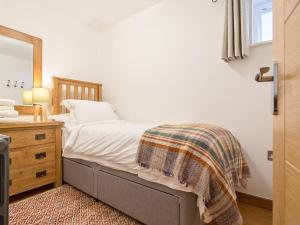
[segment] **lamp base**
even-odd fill
[[[46,105],[40,106],[42,105],[35,105],[34,108],[34,122],[38,122],[38,117],[40,117],[40,122],[47,122],[49,121],[48,116],[48,110]]]

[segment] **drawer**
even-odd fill
[[[30,147],[26,147],[21,149],[17,151],[11,151],[10,154],[10,161],[9,159],[10,164],[10,168],[11,170],[24,168],[24,167],[28,167],[55,161],[55,144],[48,144],[44,145],[39,145]]]
[[[53,162],[49,163],[32,167],[21,169],[11,170],[10,173],[9,190],[9,194],[10,196],[16,194],[42,186],[51,183],[55,182],[56,175],[55,172],[55,163]]]
[[[97,171],[97,181],[98,199],[110,205],[147,225],[155,225],[159,224],[168,225],[179,225],[180,222],[179,213],[180,215],[179,198],[170,194],[144,186],[120,177],[101,171]]]
[[[38,145],[50,143],[55,142],[55,130],[50,128],[46,128],[44,129],[29,129],[10,131],[1,131],[1,133],[10,137],[10,148],[17,148],[30,146],[34,145]]]
[[[93,168],[80,164],[68,159],[64,158],[63,161],[63,180],[67,183],[88,194],[96,198],[97,198],[97,193],[95,193],[94,183],[94,172]]]

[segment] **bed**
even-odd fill
[[[67,183],[88,194],[106,203],[145,224],[150,225],[203,225],[205,216],[200,217],[199,209],[203,216],[204,209],[199,202],[198,196],[188,189],[184,183],[177,183],[167,177],[162,177],[154,173],[150,172],[148,168],[143,168],[144,163],[136,164],[136,158],[143,158],[143,156],[137,156],[137,150],[145,140],[141,139],[150,128],[157,126],[153,124],[145,125],[129,123],[125,121],[115,120],[93,122],[85,123],[77,126],[70,132],[64,131],[65,139],[63,155],[63,180]],[[95,101],[101,101],[102,85],[94,83],[54,77],[53,80],[53,114],[68,113],[68,110],[60,104],[62,100],[69,99],[77,99]],[[231,188],[222,187],[218,186],[208,186],[215,192],[216,198],[220,198],[221,192],[230,193]],[[224,199],[222,207],[227,207],[227,201],[235,204],[234,194],[229,194],[233,199]],[[227,216],[241,216],[228,207],[228,214],[221,219],[226,220]],[[231,221],[238,221],[233,225],[242,223],[241,218],[235,218]],[[233,222],[220,221],[220,224],[233,224]],[[221,204],[212,210],[216,211],[220,210]],[[192,165],[192,169],[196,169],[195,165]]]
[[[165,186],[142,179],[135,174],[100,165],[98,163],[80,159],[73,157],[63,157],[63,181],[88,194],[106,203],[130,216],[147,225],[204,225],[200,220],[199,211],[197,205],[197,197],[195,194],[171,189]],[[81,99],[97,101],[101,101],[102,85],[94,83],[55,77],[53,79],[53,89],[52,93],[53,101],[53,114],[67,113],[67,110],[59,103],[64,99]]]

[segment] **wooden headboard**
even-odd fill
[[[53,77],[52,103],[52,114],[55,114],[54,115],[67,112],[67,110],[62,106],[61,105],[61,101],[65,99],[79,99],[83,100],[102,101],[102,86],[101,84],[89,82],[70,79],[58,77]]]

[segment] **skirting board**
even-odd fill
[[[238,201],[252,205],[263,208],[270,210],[272,210],[273,206],[272,208],[273,203],[272,200],[267,199],[255,196],[254,196],[247,194],[239,192],[237,192],[237,199]]]

